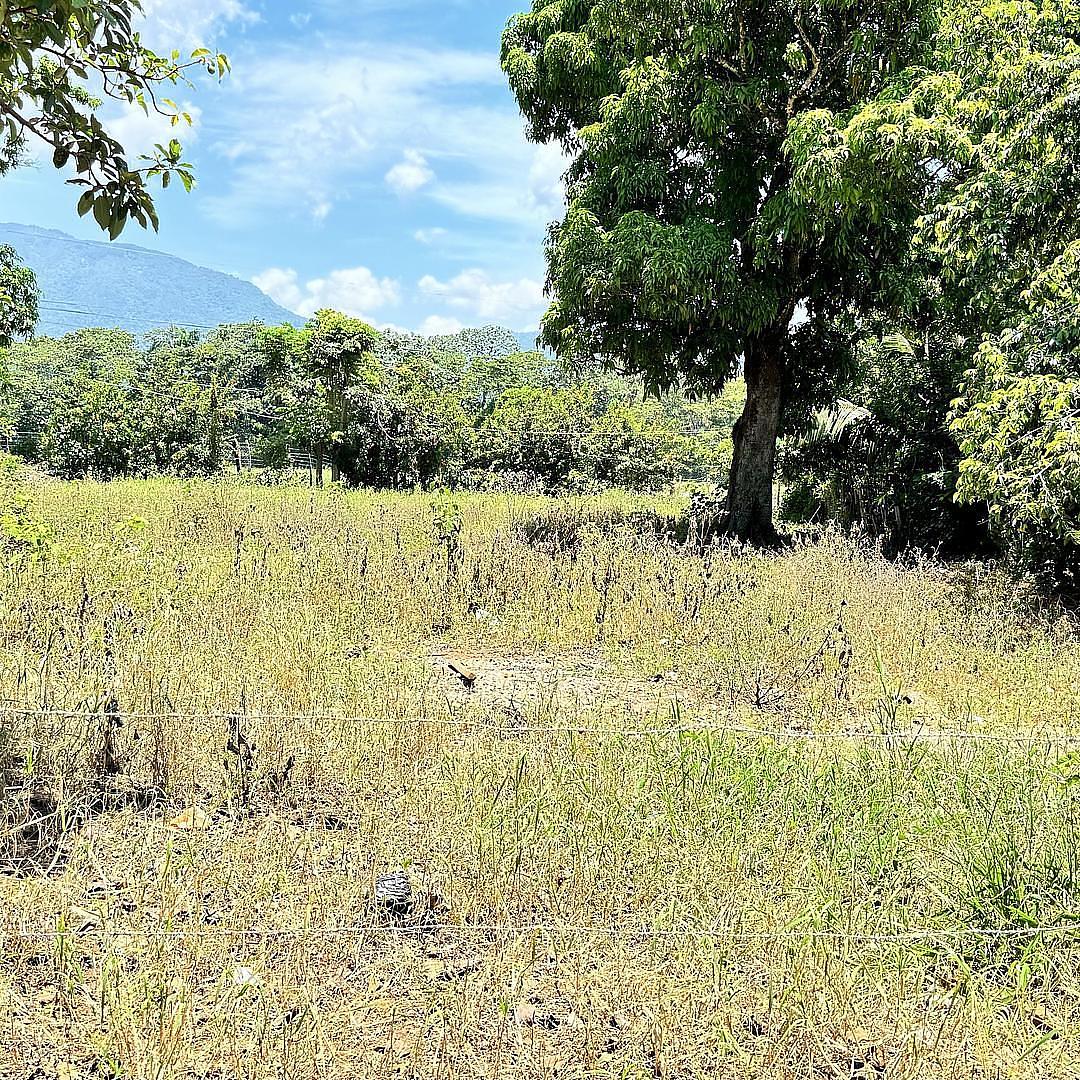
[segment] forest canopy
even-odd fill
[[[678,393],[646,400],[639,382],[600,373],[571,375],[543,353],[521,353],[514,335],[493,327],[435,338],[395,332],[380,332],[336,312],[321,311],[302,329],[251,324],[223,326],[206,334],[174,327],[137,338],[123,330],[87,330],[17,344],[0,354],[0,440],[6,448],[62,477],[192,476],[259,467],[268,475],[300,466],[349,484],[389,488],[457,484],[535,491],[586,491],[615,486],[642,491],[663,489],[677,479],[706,483],[729,465],[731,428],[742,404],[738,383],[714,402],[695,402]]]

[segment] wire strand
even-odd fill
[[[477,717],[434,716],[423,714],[404,716],[382,716],[366,714],[172,711],[168,712],[97,711],[0,705],[0,714],[28,717],[48,717],[88,719],[116,716],[129,720],[231,721],[313,723],[370,724],[404,727],[434,726],[465,729],[474,728],[489,729],[505,734],[551,734],[611,736],[642,738],[689,735],[707,735],[795,741],[865,741],[886,743],[963,741],[1025,745],[1045,743],[1080,743],[1080,734],[1057,729],[1049,730],[987,732],[958,729],[915,728],[892,732],[880,730],[851,728],[823,731],[788,728],[759,728],[748,725],[698,723],[635,728],[584,724],[557,725],[502,723]]]
[[[737,942],[802,941],[814,940],[859,943],[906,943],[931,940],[996,939],[1028,938],[1043,935],[1066,935],[1080,933],[1080,922],[995,929],[975,927],[927,928],[889,932],[867,932],[811,929],[787,929],[771,931],[748,931],[722,927],[688,927],[665,929],[616,927],[582,924],[537,923],[515,924],[493,923],[449,924],[354,924],[274,928],[202,926],[184,929],[107,927],[102,924],[77,930],[68,928],[40,929],[0,929],[0,938],[19,940],[47,939],[62,936],[110,935],[114,937],[178,940],[189,938],[230,938],[247,937],[263,939],[321,936],[362,936],[367,934],[418,935],[448,932],[464,936],[471,934],[506,934],[520,936],[545,934],[657,940],[713,939]]]

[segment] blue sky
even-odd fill
[[[557,148],[531,145],[497,62],[501,29],[526,0],[145,0],[147,42],[160,48],[206,45],[229,53],[234,73],[219,87],[204,79],[178,97],[194,115],[195,126],[181,135],[200,180],[192,195],[171,189],[158,201],[163,225],[157,237],[130,226],[122,238],[254,281],[278,302],[304,315],[328,305],[376,323],[436,333],[488,322],[533,331],[544,308],[542,244],[547,223],[560,215],[562,157]],[[91,240],[102,235],[74,213],[75,190],[43,164],[0,179],[0,219],[60,229]],[[170,136],[169,128],[112,105],[104,113],[132,154]]]

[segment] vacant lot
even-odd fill
[[[1080,1071],[1080,758],[1068,735],[1080,726],[1080,644],[1069,622],[986,569],[895,564],[833,537],[767,555],[681,545],[668,536],[664,506],[611,499],[559,503],[503,497],[370,496],[174,482],[69,485],[7,480],[0,592],[0,688],[6,816],[0,848],[1,1077],[861,1077],[1076,1077]],[[401,867],[411,879],[412,902],[393,908],[374,900],[375,879]]]

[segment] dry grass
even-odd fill
[[[896,565],[834,537],[772,555],[683,548],[658,536],[647,513],[672,509],[613,497],[585,504],[473,496],[433,514],[433,499],[151,482],[38,486],[23,517],[53,530],[9,543],[0,596],[0,694],[8,785],[0,883],[0,1024],[5,1035],[0,1077],[867,1077],[1074,1077],[1080,1074],[1080,933],[1034,931],[1080,918],[1078,762],[1058,735],[1077,726],[1080,654],[1075,628],[988,570]],[[405,866],[416,900],[407,915],[388,914],[371,897],[376,876]],[[1033,736],[1029,741],[937,737],[942,732]],[[444,665],[447,656],[478,676],[471,691]]]

